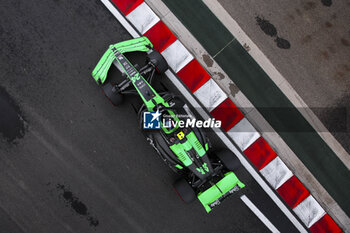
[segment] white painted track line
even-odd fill
[[[248,198],[244,195],[240,197],[241,199],[247,206],[261,221],[270,231],[274,233],[278,233],[280,232],[269,220]]]

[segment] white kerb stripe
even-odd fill
[[[126,16],[126,17],[138,30],[141,34],[143,34],[149,30],[152,27],[160,20],[159,18],[145,2],[141,4],[135,9]]]
[[[139,37],[139,35],[137,31],[128,23],[124,17],[109,0],[101,0],[101,1],[114,16],[124,27],[131,35],[134,38]]]
[[[226,93],[222,90],[212,78],[211,78],[197,90],[193,93],[205,107],[208,111],[210,111],[217,107],[218,105],[224,101],[227,97]]]
[[[253,143],[261,136],[246,118],[244,118],[240,121],[232,128],[227,132],[230,137],[232,138],[239,148],[243,151],[247,148]]]
[[[284,183],[293,176],[293,174],[279,157],[278,156],[263,168],[260,171],[261,173],[270,184],[273,188],[277,189]]]
[[[303,221],[305,225],[309,228],[316,222],[325,215],[325,211],[324,210],[320,205],[314,198],[312,195],[310,195],[293,209],[296,215]]]
[[[177,40],[173,43],[162,52],[163,57],[165,58],[168,63],[168,64],[176,73],[179,71],[186,65],[191,61],[193,60],[193,56],[190,53],[183,45],[179,40]]]
[[[248,198],[244,195],[240,197],[241,199],[250,209],[261,221],[271,232],[276,233],[280,232],[269,220]]]

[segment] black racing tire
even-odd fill
[[[196,198],[196,196],[195,192],[189,183],[183,178],[176,180],[175,183],[173,185],[174,188],[177,193],[180,197],[185,203],[189,203],[193,202]]]
[[[216,155],[224,166],[229,170],[231,171],[235,171],[241,167],[242,166],[239,159],[237,157],[231,150],[227,149],[222,149],[220,150],[215,152]]]
[[[164,57],[157,51],[155,50],[154,49],[151,53],[147,54],[147,60],[152,63],[160,74],[164,73],[168,68],[168,64]]]
[[[107,83],[102,87],[103,91],[104,94],[111,103],[115,106],[121,105],[123,98],[122,94],[120,94],[118,88],[110,83]]]

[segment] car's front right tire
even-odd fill
[[[227,169],[231,171],[236,171],[239,167],[240,169],[241,165],[240,161],[237,157],[231,150],[227,149],[222,149],[218,151],[216,151],[214,152],[221,162]]]
[[[152,51],[152,52],[147,55],[147,60],[153,64],[153,65],[161,75],[163,73],[168,69],[168,64],[164,57],[163,58],[162,54],[155,50]]]

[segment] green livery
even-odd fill
[[[137,112],[139,118],[141,129],[147,140],[169,167],[179,174],[180,178],[174,183],[174,187],[185,202],[191,202],[196,199],[200,201],[207,212],[222,202],[226,197],[244,187],[244,185],[233,172],[240,164],[236,156],[229,149],[212,150],[208,138],[202,129],[193,127],[180,127],[178,122],[189,119],[189,114],[185,107],[186,103],[179,97],[165,91],[158,93],[151,85],[156,73],[164,73],[168,68],[167,62],[160,53],[154,50],[151,42],[145,37],[141,37],[111,45],[103,55],[93,71],[92,76],[97,83],[102,87],[104,93],[113,105],[119,105],[126,94],[135,94],[141,97],[142,102]],[[127,52],[147,52],[146,65],[140,68],[135,67],[127,58]],[[118,84],[112,84],[108,77],[108,72],[112,64],[116,65],[122,75],[123,80]],[[163,121],[154,129],[150,130],[146,127],[153,127],[153,123],[145,124],[146,114],[169,120],[172,126],[164,125]]]
[[[223,178],[214,185],[205,191],[198,194],[198,198],[202,204],[205,208],[207,212],[210,212],[212,208],[221,203],[221,202],[227,195],[228,194],[232,194],[229,192],[234,192],[239,190],[240,189],[245,187],[245,186],[237,177],[233,172],[230,172],[226,173],[224,178]]]
[[[142,52],[146,52],[153,48],[153,44],[149,41],[147,37],[141,37],[139,38],[122,42],[112,45],[109,46],[109,47],[100,60],[94,69],[92,73],[92,77],[96,80],[96,82],[103,84],[106,80],[107,76],[107,74],[112,64],[116,59],[116,57],[113,50],[117,50],[121,53],[133,52],[138,51]]]

